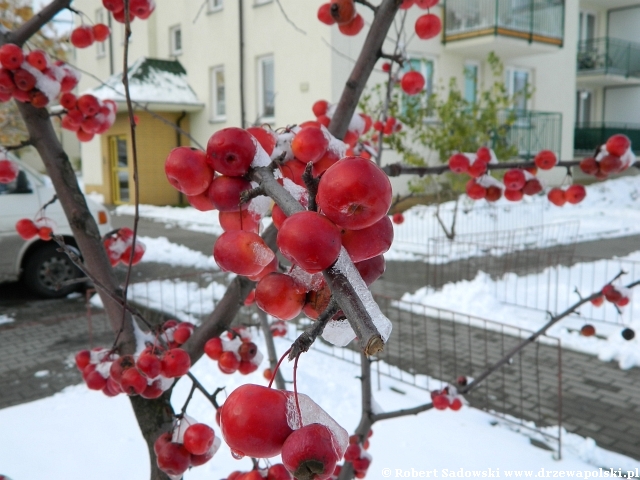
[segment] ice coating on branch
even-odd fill
[[[284,152],[285,155],[282,161],[286,161],[294,158],[291,147],[291,143],[295,135],[293,132],[286,132],[278,134],[276,144],[274,149],[271,155],[272,160],[278,159]]]
[[[333,153],[339,157],[339,158],[343,158],[346,154],[347,146],[344,142],[330,134],[327,129],[327,133],[329,134],[329,144],[327,150]]]
[[[347,320],[331,320],[326,325],[321,336],[326,341],[336,346],[343,347],[349,344],[357,336]]]
[[[485,174],[475,180],[477,184],[485,188],[490,188],[488,187],[494,186],[504,190],[504,184],[499,181],[493,177]]]
[[[271,163],[271,159],[259,142],[253,137],[254,144],[256,147],[256,152],[250,167],[254,168],[261,167],[268,167]]]
[[[135,356],[139,356],[146,347],[146,342],[152,345],[156,342],[154,335],[147,331],[147,332],[143,331],[137,324],[135,321],[132,321],[134,335],[136,343],[136,347]]]
[[[341,247],[340,255],[332,268],[335,272],[344,274],[360,299],[364,307],[369,314],[373,322],[385,343],[386,343],[390,335],[392,328],[392,322],[381,312],[379,307],[373,298],[370,291],[352,262],[345,248]]]
[[[338,458],[342,458],[349,442],[349,436],[347,431],[343,428],[325,411],[309,397],[304,394],[298,393],[298,402],[302,418],[302,425],[300,422],[294,392],[284,392],[287,396],[287,410],[286,414],[288,426],[294,431],[305,425],[309,425],[315,423],[326,426],[331,432],[335,443],[333,446],[336,451]]]
[[[288,178],[284,178],[283,182],[283,186],[292,196],[296,200],[304,205],[308,204],[308,194],[307,190],[303,187],[297,184]]]
[[[305,271],[295,264],[288,274],[290,276],[295,280],[308,291],[317,291],[322,287],[323,283],[323,277],[322,273],[311,274]]]
[[[185,414],[184,414],[180,420],[174,420],[174,428],[172,436],[172,442],[179,443],[184,443],[184,434],[187,428],[192,425],[198,423],[195,419]],[[177,422],[180,424],[176,427]]]
[[[272,201],[270,197],[262,195],[254,198],[250,201],[248,209],[254,216],[260,219],[266,215],[270,210],[272,206]]]
[[[90,352],[90,363],[95,364],[97,364],[101,362],[105,359],[109,352],[109,350],[105,348],[101,348],[99,349],[92,349]]]

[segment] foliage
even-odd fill
[[[517,120],[517,112],[514,108],[520,98],[509,94],[504,78],[504,65],[492,51],[486,61],[491,71],[493,82],[486,90],[479,84],[475,102],[468,101],[459,87],[455,76],[450,79],[447,87],[442,85],[429,96],[426,89],[422,95],[408,96],[402,92],[399,82],[395,81],[401,72],[390,75],[388,105],[388,115],[399,119],[404,127],[398,133],[383,136],[383,145],[400,154],[404,163],[416,166],[427,166],[426,150],[435,153],[439,162],[445,163],[454,152],[474,152],[481,146],[490,146],[499,160],[506,161],[517,155],[517,149],[508,139],[510,128]],[[381,114],[387,101],[387,84],[378,84],[364,94],[359,106],[374,118]],[[455,191],[460,191],[463,179],[458,175],[444,175],[440,181]],[[424,192],[433,180],[420,178],[410,181],[410,189],[415,192]],[[529,90],[524,95],[531,96]]]

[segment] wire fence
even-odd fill
[[[372,367],[374,378],[385,376],[427,391],[441,388],[446,384],[455,385],[458,376],[473,378],[495,363],[523,339],[531,335],[530,331],[463,314],[375,295],[382,312],[393,322],[394,330],[382,354],[375,357]],[[561,363],[560,340],[546,337],[521,351],[479,388],[466,397],[471,405],[484,410],[520,428],[534,432],[547,442],[560,448],[561,408]],[[165,278],[135,283],[130,286],[130,300],[152,323],[160,323],[169,318],[199,323],[211,312],[227,288],[214,280],[215,275],[206,272],[172,278]],[[360,355],[356,343],[346,348],[336,347],[319,338],[312,348],[317,351],[356,364],[360,364]],[[287,339],[293,341],[311,321],[303,316],[288,323]],[[251,325],[257,325],[255,307],[242,307],[236,322]]]
[[[494,364],[532,332],[476,317],[414,303],[402,301],[375,294],[375,299],[386,316],[393,322],[394,330],[382,353],[374,357],[372,367],[373,382],[382,375],[428,391],[442,388],[446,383],[455,386],[459,375],[470,380]],[[562,374],[561,345],[559,339],[543,336],[540,340],[524,348],[478,388],[466,397],[470,404],[520,428],[536,433],[560,451],[562,420]],[[312,348],[323,353],[360,365],[360,356],[357,344],[341,349],[318,339]],[[308,321],[289,322],[288,339],[293,341],[302,332]]]

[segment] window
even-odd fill
[[[266,56],[268,57],[263,57],[258,60],[258,85],[259,115],[263,120],[266,118],[273,118],[275,115],[275,90],[274,67],[274,61],[272,56]]]
[[[182,45],[181,26],[177,25],[170,28],[170,55],[176,56],[182,54]]]
[[[588,125],[590,121],[591,117],[591,108],[593,96],[592,92],[585,90],[577,90],[576,107],[576,123],[579,125]]]
[[[209,12],[213,12],[221,10],[223,7],[223,0],[208,0],[208,10]]]
[[[581,11],[579,15],[579,42],[588,41],[593,40],[595,36],[595,32],[596,18],[595,14],[589,12]]]
[[[527,110],[528,99],[529,95],[529,82],[530,72],[526,70],[514,68],[508,68],[506,71],[506,81],[508,94],[514,98],[514,109],[523,112]]]
[[[99,58],[106,56],[106,41],[102,42],[95,42],[96,48],[96,56]],[[104,9],[98,9],[95,16],[96,24],[105,24]]]
[[[477,64],[466,64],[464,67],[464,99],[471,104],[476,103],[477,97],[478,80],[478,76],[479,68]]]
[[[410,96],[403,95],[403,113],[406,113],[406,109],[411,106],[416,107],[421,103],[425,106],[427,100],[433,93],[434,63],[432,59],[416,58],[410,58],[408,62],[405,62],[403,70],[405,71],[417,71],[421,73],[425,79],[424,93]]]
[[[210,83],[211,87],[210,96],[211,94],[211,110],[210,119],[213,121],[222,121],[226,119],[226,107],[225,84],[224,67],[213,67],[211,71]]]

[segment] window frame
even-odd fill
[[[106,40],[103,42],[95,42],[96,48],[96,58],[102,58],[106,57]],[[96,24],[106,24],[105,17],[105,8],[97,8],[95,14]]]
[[[463,69],[464,85],[464,89],[463,96],[466,101],[473,105],[477,103],[478,99],[478,94],[480,79],[480,63],[475,61],[465,61]],[[473,100],[467,99],[467,81],[469,77],[467,73],[469,68],[475,68],[475,79],[474,85]]]
[[[527,75],[527,79],[525,89],[525,95],[532,84],[533,70],[526,68],[509,66],[505,69],[507,93],[512,98],[515,94],[515,79],[517,73],[523,73]],[[518,112],[525,112],[529,110],[531,106],[530,103],[531,97],[527,98],[525,96],[524,103],[524,108],[522,109],[515,105],[512,108]]]
[[[224,65],[219,65],[210,68],[210,113],[209,120],[214,123],[225,122],[227,118],[226,101],[226,82]],[[223,77],[224,99],[223,97],[224,109],[224,114],[218,114],[218,107],[219,105],[217,75],[221,70]]]
[[[180,56],[183,52],[183,42],[181,24],[170,26],[169,31],[169,41],[170,43],[169,48],[169,52],[170,56]],[[179,32],[180,42],[179,48],[177,48],[175,38],[176,40],[176,33]]]
[[[267,54],[269,55],[264,55],[257,58],[257,81],[258,93],[257,97],[258,101],[258,116],[261,122],[268,123],[273,123],[275,120],[275,100],[276,96],[275,85],[275,63],[273,54]],[[265,97],[264,66],[266,61],[270,61],[272,65],[273,98],[272,105],[273,113],[266,115],[264,106],[266,106]]]
[[[425,86],[422,93],[420,95],[425,106],[429,98],[434,92],[434,82],[436,62],[434,57],[426,56],[412,56],[410,55],[405,63],[408,68],[401,70],[405,73],[412,70],[415,71],[419,71],[425,79]],[[402,112],[406,113],[407,104],[406,102],[416,98],[413,96],[409,96],[403,93],[402,94]],[[419,69],[415,68],[414,62],[420,62]],[[432,114],[425,119],[430,120],[436,117]]]

